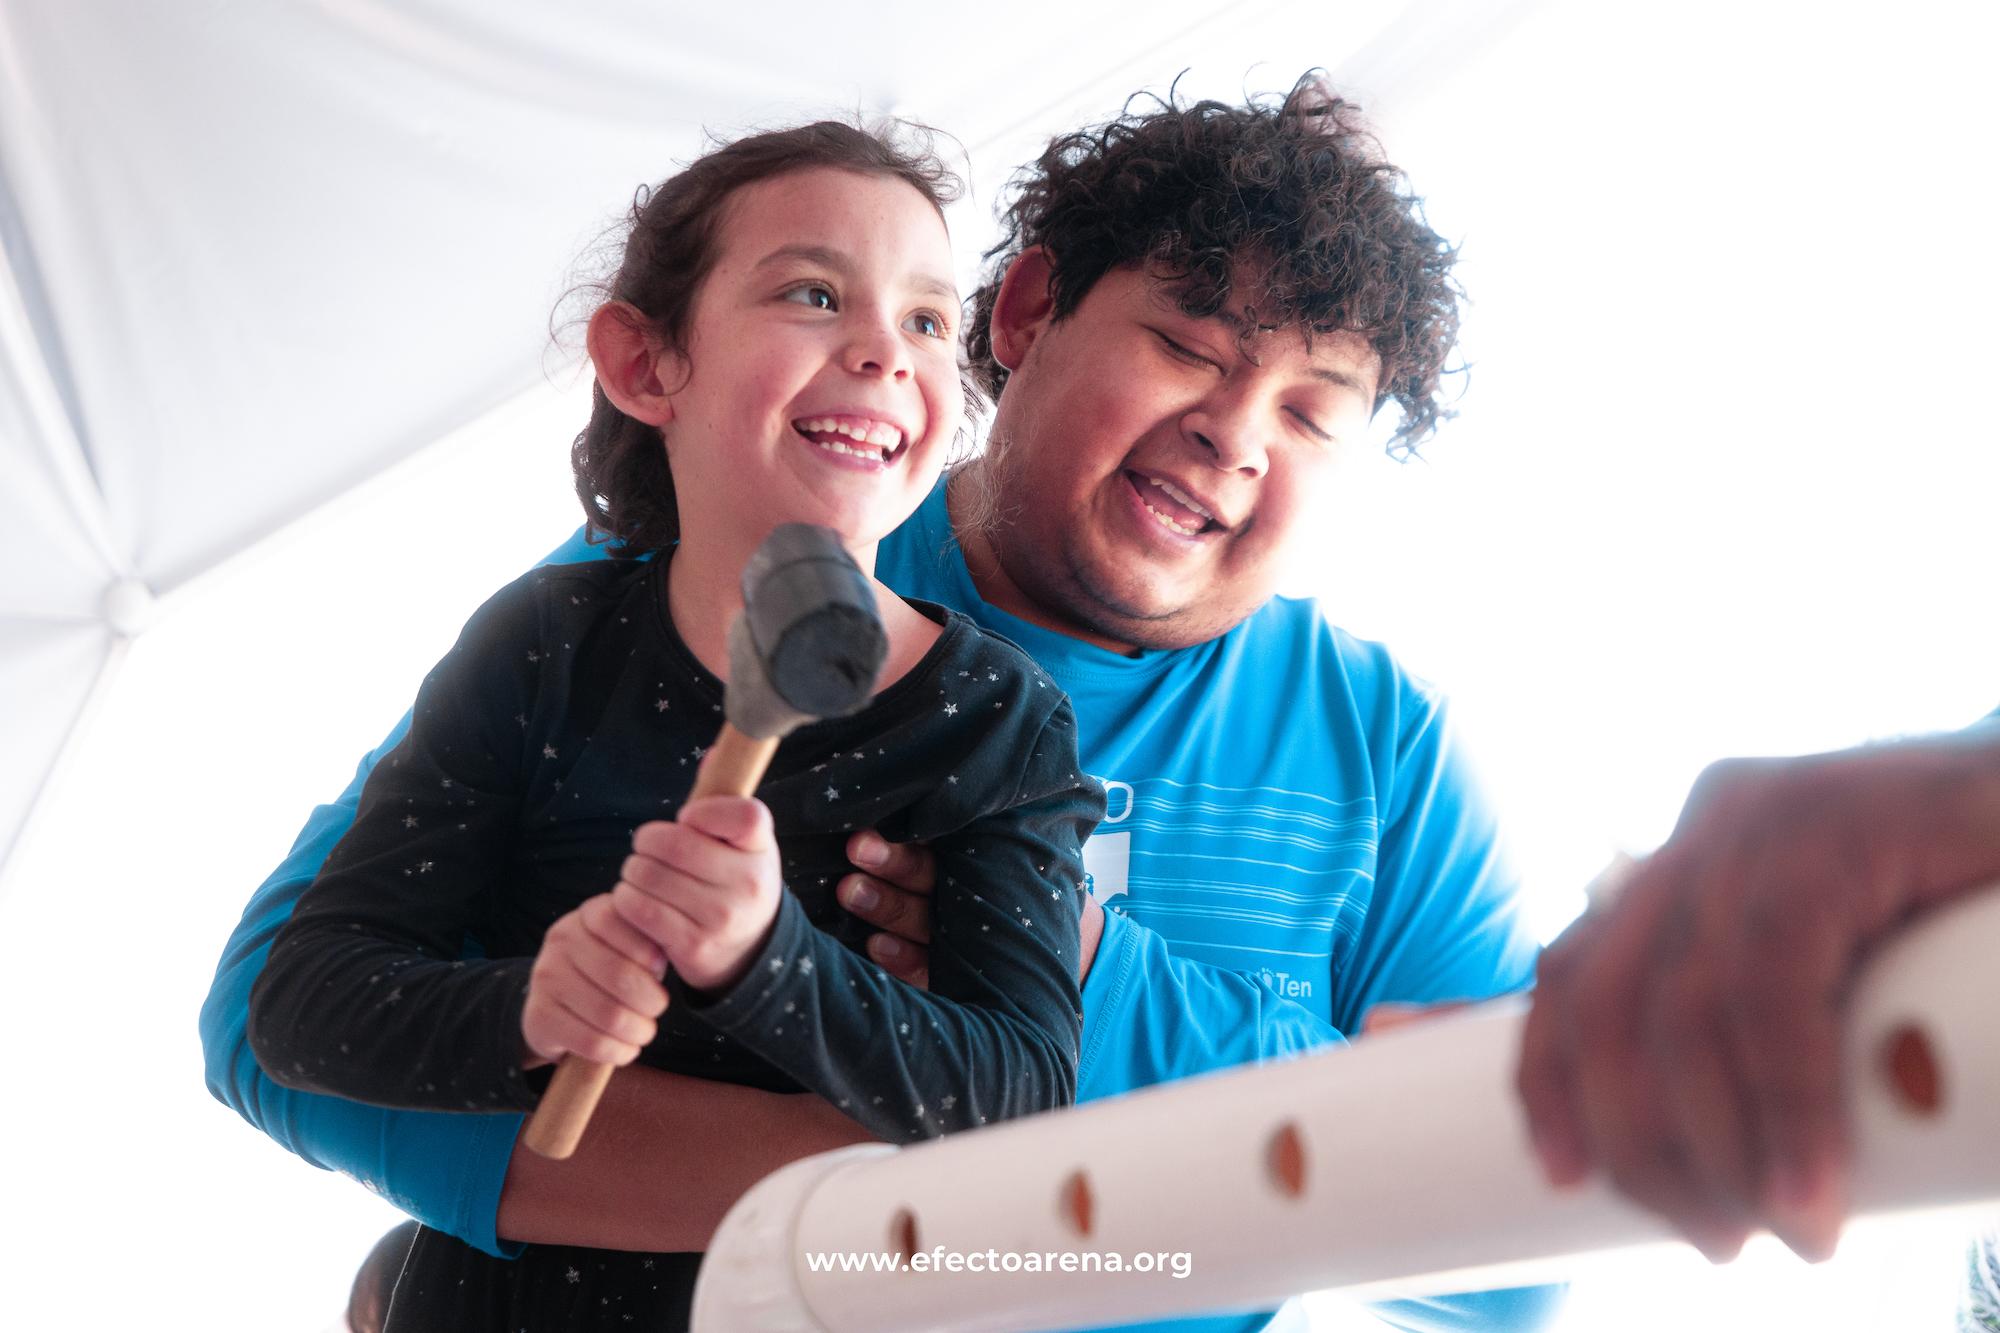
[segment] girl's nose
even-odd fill
[[[909,350],[899,330],[883,326],[882,321],[868,320],[863,328],[858,329],[848,348],[849,369],[858,374],[904,381],[911,377],[913,368]]]

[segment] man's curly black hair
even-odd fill
[[[1009,373],[993,357],[989,325],[1001,280],[1014,257],[1037,245],[1050,253],[1055,317],[1071,315],[1098,279],[1119,266],[1139,265],[1175,284],[1182,311],[1197,317],[1242,312],[1246,337],[1255,330],[1299,326],[1308,334],[1350,331],[1364,337],[1383,362],[1376,408],[1393,399],[1403,416],[1387,447],[1393,456],[1409,455],[1451,414],[1439,385],[1457,338],[1462,291],[1451,273],[1458,253],[1425,222],[1421,206],[1350,102],[1336,97],[1318,70],[1307,72],[1284,97],[1253,98],[1240,106],[1205,100],[1182,106],[1172,91],[1105,124],[1059,137],[1010,183],[1013,199],[1002,215],[1004,239],[986,253],[986,279],[973,297],[967,344],[974,375],[997,398]]]

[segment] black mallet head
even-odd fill
[[[775,528],[753,554],[742,576],[744,611],[731,632],[731,679],[724,704],[731,723],[753,736],[781,735],[803,721],[850,714],[870,699],[888,646],[870,582],[831,530],[813,525],[792,522]]]

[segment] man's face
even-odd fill
[[[982,556],[1004,576],[996,602],[1015,612],[1110,647],[1176,648],[1210,640],[1246,618],[1272,594],[1290,541],[1341,449],[1360,443],[1372,411],[1380,362],[1363,339],[1352,333],[1306,337],[1293,327],[1239,339],[1240,322],[1227,316],[1193,318],[1179,311],[1171,286],[1129,267],[1105,274],[1068,318],[1055,322],[1043,307],[1001,304],[995,324],[1013,317],[1025,337],[995,418],[990,476],[1001,521],[992,532],[967,541],[978,574]]]

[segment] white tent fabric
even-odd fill
[[[1400,0],[1337,7],[1168,0],[1135,9],[1036,2],[993,15],[903,0],[846,16],[806,6],[542,5],[525,0],[329,1],[213,7],[5,0],[0,15],[0,464],[0,726],[10,757],[0,788],[0,860],[123,633],[142,627],[151,607],[323,502],[537,383],[560,276],[643,183],[698,149],[701,134],[843,108],[910,113],[950,129],[970,150],[974,179],[990,186],[1055,123],[1103,112],[1119,93],[1190,64],[1225,91],[1263,58],[1271,25],[1297,33],[1314,60],[1335,63],[1395,18]]]

